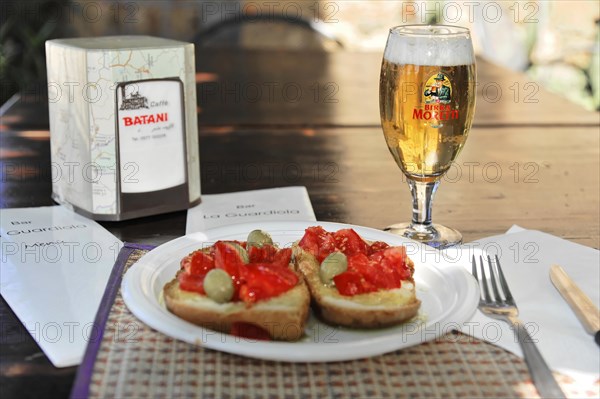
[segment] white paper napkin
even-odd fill
[[[481,248],[493,256],[497,254],[512,293],[519,309],[519,317],[527,326],[544,358],[552,369],[592,382],[600,378],[600,348],[596,345],[592,336],[585,331],[581,323],[553,285],[549,277],[550,265],[560,264],[569,275],[592,300],[596,305],[600,305],[600,251],[587,247],[538,231],[526,230],[514,225],[508,234],[486,238],[462,247],[462,255],[472,252],[474,248]],[[486,317],[478,310],[470,322],[464,324],[463,332],[495,344],[522,357],[522,352],[513,332],[506,323]],[[470,262],[462,262],[470,271]]]
[[[59,206],[35,208],[5,209],[0,210],[0,242],[1,248],[0,293],[53,364],[58,368],[79,364],[90,339],[97,339],[98,329],[93,322],[113,266],[122,244],[117,238],[95,222]]]
[[[202,195],[202,203],[188,210],[186,226],[186,234],[202,231],[212,228],[227,225],[251,222],[288,220],[286,221],[307,220],[317,221],[306,188],[302,186],[289,187],[257,190],[222,194]]]

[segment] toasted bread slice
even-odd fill
[[[249,323],[257,326],[268,332],[271,338],[275,340],[294,341],[300,339],[304,334],[304,327],[308,314],[310,302],[309,292],[302,278],[295,287],[280,295],[266,300],[262,300],[250,305],[240,301],[219,304],[206,296],[193,292],[181,290],[177,277],[164,286],[164,296],[167,308],[173,313],[181,318],[194,324],[225,333],[230,333],[233,324],[237,322]]]
[[[317,311],[321,318],[329,324],[355,328],[378,328],[397,324],[407,321],[416,315],[420,307],[421,302],[416,298],[414,280],[403,281],[400,289],[384,290],[351,296],[341,295],[336,288],[323,284],[319,275],[320,265],[317,259],[310,253],[295,245],[294,250],[295,265],[303,275],[308,286]],[[414,268],[412,261],[408,259],[410,269]]]

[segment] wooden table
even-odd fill
[[[348,52],[279,54],[270,52],[238,53],[233,55],[225,52],[212,53],[206,59],[201,51],[198,56],[198,71],[202,72],[198,93],[201,109],[199,120],[202,125],[248,126],[261,125],[283,125],[337,127],[380,126],[378,95],[379,77],[382,55],[378,53],[352,53]],[[477,92],[477,109],[474,122],[475,126],[495,127],[500,126],[598,126],[599,119],[597,114],[589,112],[549,92],[528,77],[499,67],[480,59],[478,63]],[[237,97],[229,91],[235,87],[239,88]]]
[[[200,51],[197,57],[202,192],[207,194],[292,185],[306,185],[318,220],[346,222],[378,228],[410,218],[410,197],[404,178],[387,151],[379,125],[377,90],[381,55],[369,53],[242,52]],[[480,60],[478,65],[479,85],[475,123],[464,150],[442,183],[434,203],[434,220],[461,229],[466,242],[505,232],[512,224],[543,231],[596,248],[600,247],[600,206],[599,202],[600,126],[598,113],[587,112],[540,88],[526,77]],[[16,101],[2,116],[0,140],[2,167],[1,207],[26,207],[51,205],[49,141],[46,97],[39,85]],[[0,307],[1,335],[0,385],[7,397],[68,396],[76,368],[54,369],[3,300]],[[185,211],[124,222],[102,224],[120,239],[132,242],[158,244],[185,234]],[[503,90],[499,96],[492,93],[494,88]],[[246,173],[258,167],[260,174]]]

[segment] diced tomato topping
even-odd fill
[[[232,301],[242,300],[249,303],[279,295],[296,286],[300,278],[289,268],[292,252],[291,248],[279,249],[270,245],[265,245],[260,248],[252,247],[248,248],[250,262],[246,264],[236,248],[225,242],[217,241],[208,252],[196,251],[182,259],[181,264],[183,270],[179,275],[178,279],[182,290],[197,292],[204,295],[203,280],[208,271],[214,268],[224,269],[232,279],[234,286],[234,293]],[[238,243],[245,247],[245,243]]]
[[[236,249],[230,245],[229,245],[224,242],[219,241],[214,244],[215,262],[215,266],[224,270],[228,273],[231,278],[234,285],[234,294],[232,300],[236,302],[239,298],[239,291],[243,282],[240,276],[240,270],[244,265],[244,261]]]
[[[250,263],[263,262],[271,262],[274,258],[278,251],[277,248],[271,245],[263,245],[262,247],[250,246],[248,252]]]
[[[373,262],[364,254],[358,254],[348,257],[348,271],[355,272],[362,276],[371,286],[369,291],[376,291],[381,288],[386,289],[394,288],[393,283],[389,280],[389,276],[374,262]]]
[[[378,241],[369,245],[352,229],[343,229],[333,233],[329,233],[319,226],[308,228],[299,243],[300,247],[311,253],[321,262],[326,256],[335,251],[341,251],[347,256],[348,268],[346,272],[340,274],[332,279],[341,295],[353,295],[377,291],[381,289],[388,290],[401,287],[402,281],[412,278],[412,272],[406,264],[406,251],[404,247],[391,247],[385,242]]]
[[[203,277],[194,276],[184,272],[178,275],[179,286],[181,290],[196,292],[203,295],[205,294],[203,287]]]
[[[352,229],[343,229],[333,233],[337,249],[342,252],[347,256],[349,256],[360,253],[364,254],[368,254],[368,244]]]
[[[271,264],[264,264],[258,263],[256,264],[250,264],[242,268],[241,271],[244,282],[240,289],[240,299],[247,303],[252,303],[264,299],[280,295],[295,286],[298,282],[298,277],[290,268],[284,268]]]
[[[219,241],[214,244],[214,254],[215,266],[218,268],[222,268],[226,270],[227,266],[233,265],[238,269],[240,265],[244,264],[244,260],[238,252],[235,247],[223,241]]]
[[[343,295],[350,296],[372,292],[377,290],[377,288],[367,281],[360,273],[351,271],[347,271],[338,275],[333,278],[335,284],[339,292]]]
[[[362,274],[367,273],[370,266],[369,264],[369,260],[367,256],[363,254],[357,254],[347,257],[348,265],[348,271],[352,271],[357,272]]]
[[[405,247],[392,247],[377,252],[371,255],[370,258],[382,266],[380,267],[385,270],[390,277],[393,278],[398,287],[400,287],[401,281],[411,277],[411,272],[406,264],[406,251]]]
[[[277,249],[276,247],[269,245],[265,245],[259,248],[257,247],[251,246],[248,252],[249,254],[250,263],[269,263],[287,268],[290,262],[291,258],[292,252],[291,248]]]
[[[299,280],[298,275],[294,272],[288,267],[282,267],[274,263],[259,263],[252,266],[258,269],[262,272],[276,275],[286,284],[291,287],[295,286]]]
[[[283,267],[287,269],[291,261],[292,252],[292,248],[285,248],[278,251],[273,258],[272,264],[276,266]]]
[[[320,250],[319,239],[319,234],[323,229],[319,227],[310,227],[306,229],[304,235],[298,244],[302,249],[310,253],[316,258]]]
[[[239,322],[233,322],[231,329],[230,334],[236,336],[250,339],[263,340],[271,340],[269,332],[262,328],[256,325],[251,323]]]
[[[332,233],[327,232],[320,226],[316,226],[307,228],[303,237],[298,244],[301,248],[315,256],[320,263],[330,254],[336,250],[336,243]]]
[[[185,257],[181,261],[181,266],[187,273],[191,275],[196,276],[203,278],[209,271],[215,267],[215,263],[213,257],[206,253],[201,250],[198,250]]]
[[[203,284],[203,279],[208,272],[215,267],[214,261],[213,257],[201,250],[197,250],[182,259],[180,263],[183,271],[179,274],[178,279],[181,290],[196,292],[204,295]]]
[[[391,247],[386,243],[381,241],[378,241],[374,242],[370,245],[368,253],[370,255],[380,250],[385,249]]]

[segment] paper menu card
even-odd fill
[[[550,281],[549,274],[551,265],[560,264],[575,282],[592,300],[596,305],[600,304],[600,254],[598,250],[580,245],[542,232],[522,229],[514,225],[507,234],[482,239],[462,247],[462,254],[473,252],[473,248],[483,249],[492,256],[498,256],[509,287],[519,309],[519,317],[525,324],[550,368],[578,378],[591,384],[600,379],[600,352],[591,335],[586,332],[574,313]],[[463,332],[499,346],[522,357],[522,352],[513,332],[507,323],[490,318],[477,311],[471,320],[464,325]],[[471,261],[469,256],[468,262],[461,262],[471,271]],[[449,257],[455,250],[450,249],[446,253]]]
[[[290,220],[301,220],[316,221],[316,219],[306,188],[301,186],[267,189],[222,194],[202,195],[202,203],[188,210],[186,226],[186,234],[202,231],[220,226],[250,222]]]
[[[65,367],[80,364],[87,344],[91,339],[98,339],[98,328],[93,322],[113,266],[122,244],[119,240],[97,223],[60,206],[7,209],[0,210],[0,242],[1,248],[0,293],[53,364],[57,367]]]

